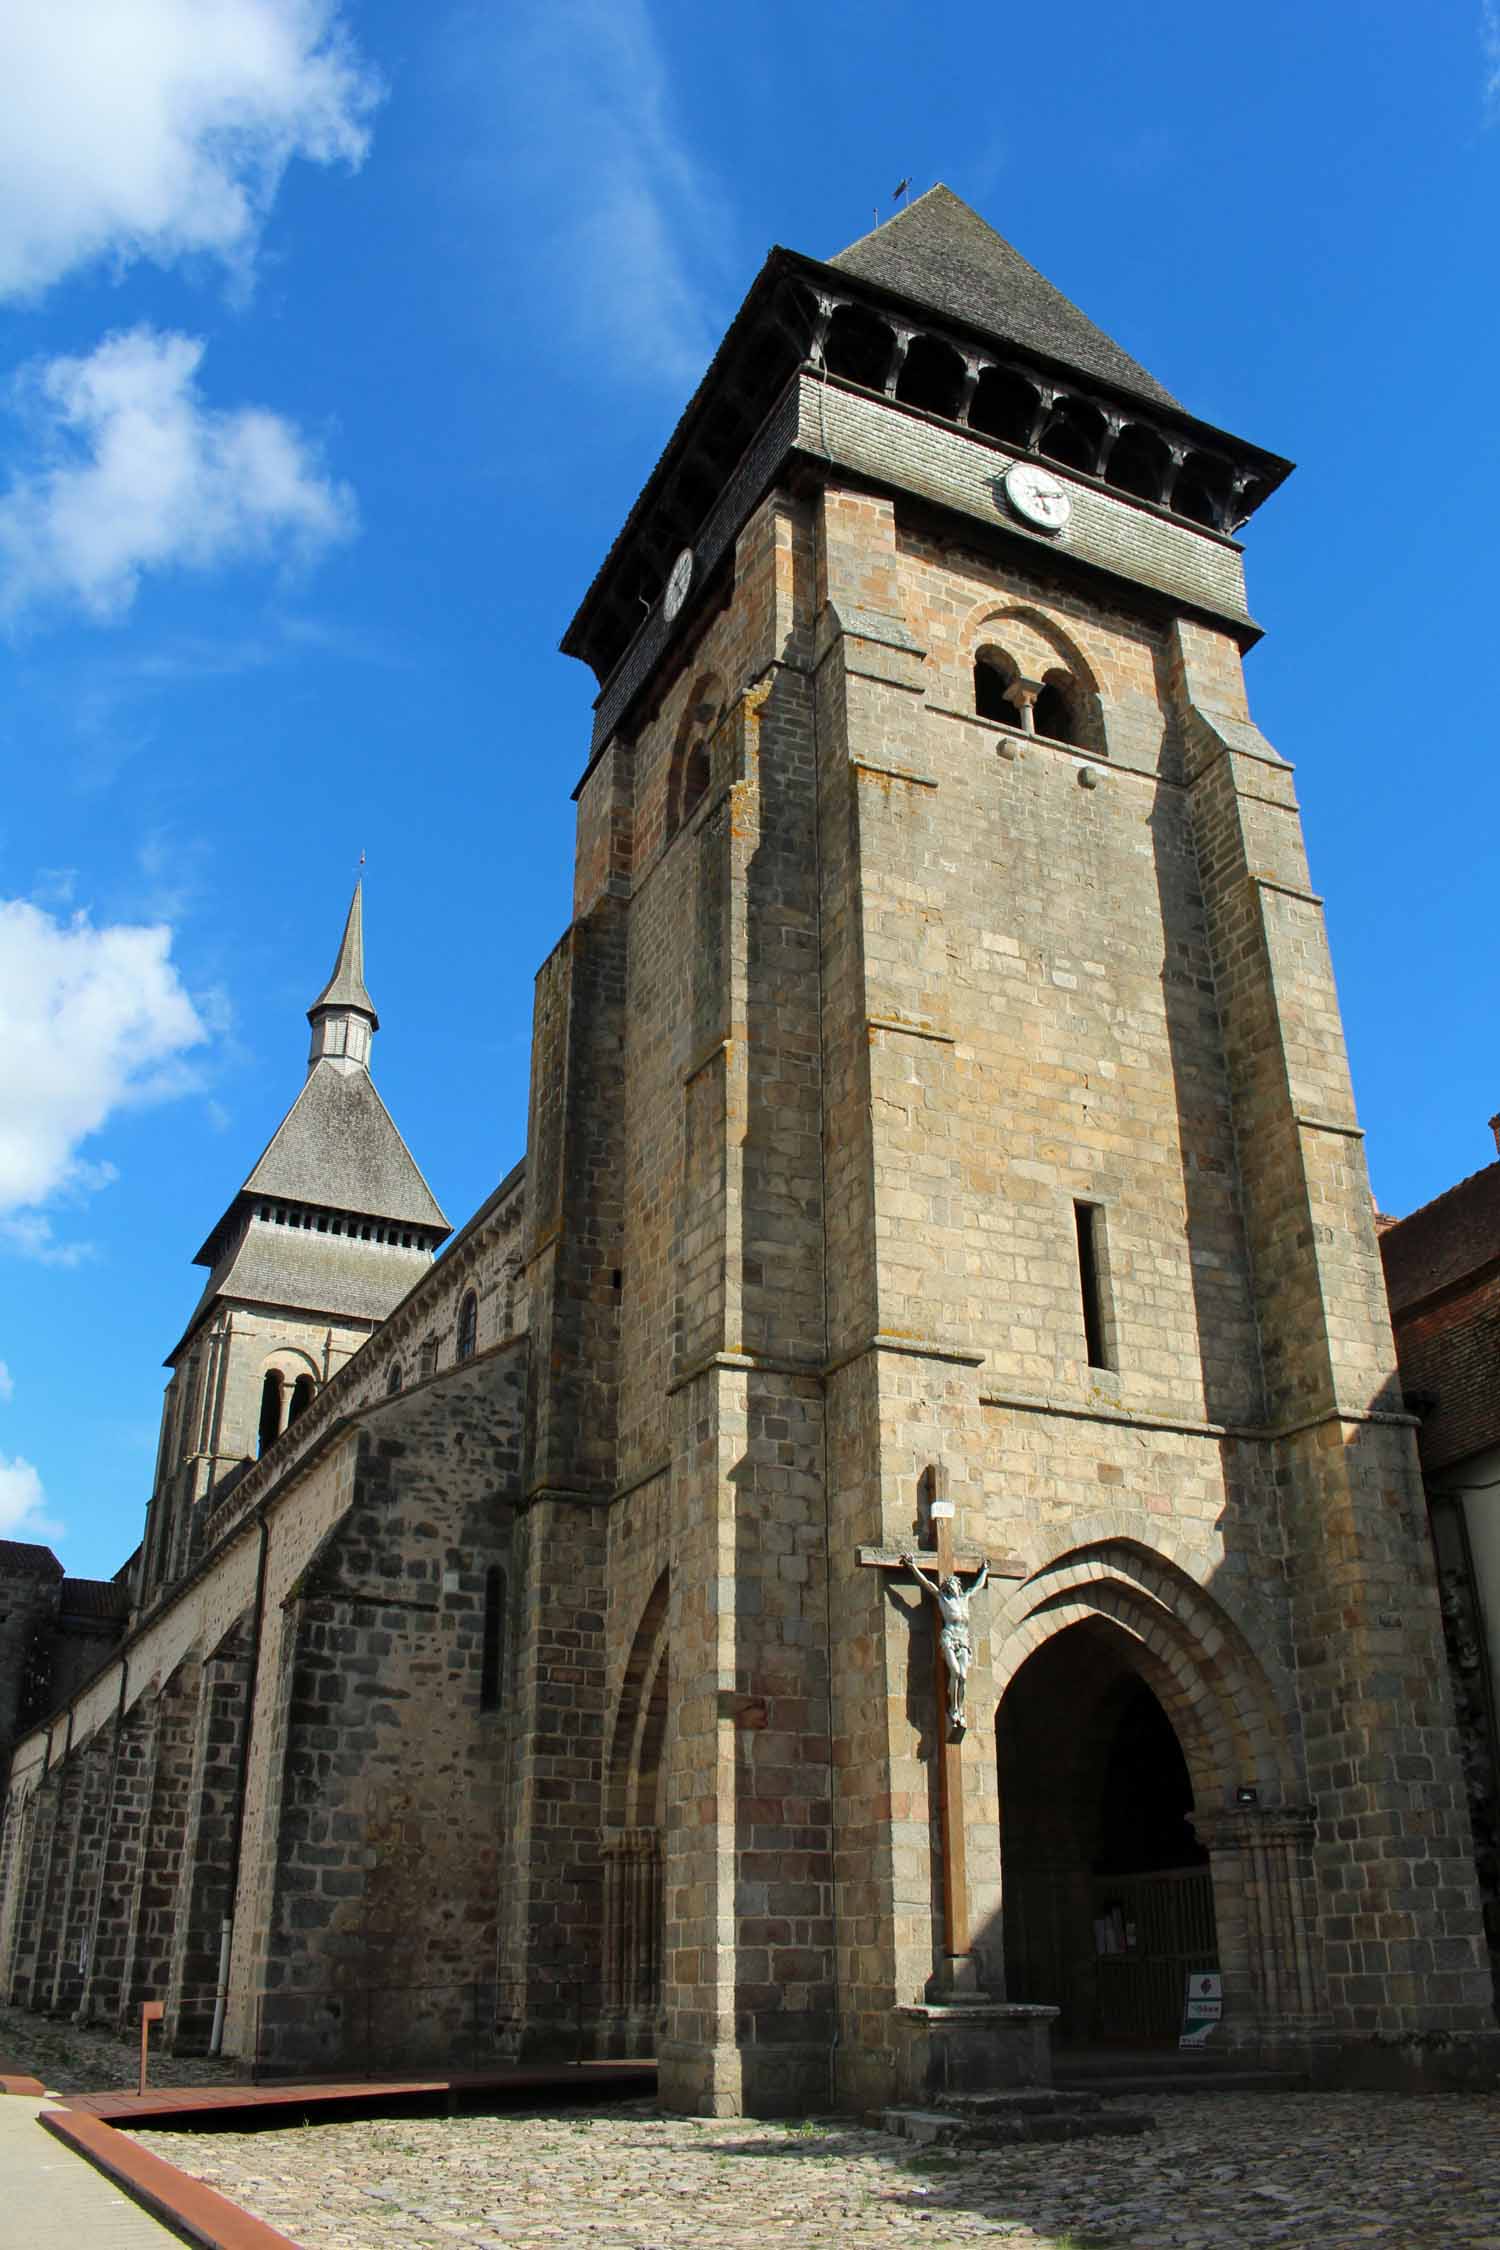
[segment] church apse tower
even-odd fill
[[[1240,665],[1255,640],[1237,535],[1289,464],[1196,418],[944,187],[828,263],[772,252],[565,637],[601,683],[579,802],[574,921],[538,977],[527,1218],[533,1348],[521,1581],[516,1804],[536,1806],[503,1908],[502,1975],[529,1994],[531,2045],[565,2035],[556,1979],[602,1977],[601,2041],[659,2048],[665,2099],[709,2111],[860,2107],[942,2082],[966,2017],[1024,2041],[1053,2009],[1063,2038],[1171,2038],[1188,1967],[1222,1978],[1225,2043],[1353,2071],[1475,2041],[1493,2024],[1412,1427],[1402,1409],[1328,952],[1286,760],[1252,721]],[[947,1541],[975,1597],[962,1738],[934,1692],[931,1606],[901,1558]],[[597,1805],[577,1754],[582,1708],[599,1708]]]
[[[311,1039],[306,1081],[267,1147],[194,1259],[211,1274],[183,1337],[169,1356],[157,1470],[136,1590],[138,1608],[180,1575],[196,1554],[194,1510],[272,1443],[419,1280],[450,1228],[370,1077],[370,1047],[380,1022],[364,981],[362,887],[357,882],[331,976],[308,1011]]]

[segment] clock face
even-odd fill
[[[665,620],[670,624],[681,609],[691,584],[694,564],[692,548],[684,548],[675,561],[666,585],[663,607]]]
[[[1068,494],[1060,482],[1048,472],[1030,463],[1015,463],[1005,475],[1004,487],[1011,504],[1022,519],[1038,528],[1051,532],[1061,531],[1069,520],[1070,504]]]

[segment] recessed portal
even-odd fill
[[[1071,1625],[1027,1661],[1004,1696],[997,1721],[1002,1848],[1006,1991],[1011,2000],[1059,2006],[1058,2039],[1070,2043],[1156,2044],[1174,2041],[1180,2028],[1186,1976],[1218,1965],[1209,1857],[1189,1825],[1194,1798],[1187,1763],[1167,1713],[1135,1665],[1134,1642],[1106,1620]]]

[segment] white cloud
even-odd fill
[[[499,211],[506,222],[523,226],[542,257],[531,262],[553,283],[552,318],[572,326],[590,347],[608,349],[615,369],[676,385],[697,380],[717,340],[716,303],[724,270],[726,226],[721,196],[693,158],[676,118],[668,73],[645,0],[553,0],[549,6],[473,12],[463,26],[456,54],[465,85],[486,107],[486,165],[501,169]]]
[[[45,1498],[41,1478],[33,1465],[21,1457],[9,1458],[0,1454],[0,1537],[17,1537],[40,1542],[59,1536],[65,1527],[45,1515]]]
[[[208,570],[240,558],[279,552],[305,557],[352,533],[356,516],[351,492],[324,475],[315,451],[290,422],[259,407],[218,410],[205,404],[196,378],[205,346],[197,339],[142,327],[108,336],[87,358],[59,358],[22,370],[12,396],[30,422],[37,464],[18,473],[0,499],[0,616],[48,601],[74,601],[99,620],[118,616],[129,606],[144,572],[172,568]]]
[[[184,1055],[208,1036],[170,958],[172,932],[164,925],[93,926],[82,913],[64,922],[27,900],[0,901],[0,1115],[0,1242],[47,1263],[75,1264],[88,1246],[59,1242],[41,1207],[62,1197],[80,1197],[108,1183],[114,1169],[81,1156],[80,1147],[117,1112],[191,1092],[196,1082]]]
[[[8,1402],[14,1397],[14,1382],[6,1362],[0,1361],[0,1402]]]
[[[379,85],[354,48],[333,0],[14,0],[0,11],[0,296],[32,296],[79,265],[107,256],[118,265],[143,258],[163,264],[194,254],[213,256],[244,277],[254,256],[263,219],[291,160],[359,165]]]
[[[1483,0],[1480,12],[1480,44],[1484,70],[1483,99],[1487,118],[1493,120],[1500,115],[1500,7],[1495,0]]]

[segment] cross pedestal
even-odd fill
[[[1058,2008],[1006,2003],[983,1994],[973,1956],[967,1875],[963,1759],[966,1725],[950,1716],[951,1677],[940,1630],[933,1633],[942,1933],[942,1958],[926,2000],[897,2008],[896,2043],[899,2098],[914,2101],[961,2089],[1050,2083],[1050,2029]],[[932,1584],[978,1572],[989,1578],[1022,1579],[1028,1572],[1020,1558],[957,1551],[953,1539],[953,1503],[946,1497],[942,1467],[933,1464],[922,1477],[926,1539],[922,1551],[861,1547],[857,1558],[863,1566],[915,1575],[930,1596]]]

